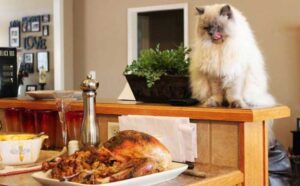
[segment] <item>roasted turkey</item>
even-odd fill
[[[74,182],[90,184],[96,184],[112,182],[159,172],[168,169],[171,162],[171,156],[166,147],[155,138],[145,133],[129,130],[126,131],[122,131],[107,141],[98,149],[91,149],[83,151],[77,151],[72,155],[63,157],[54,163],[48,162],[43,162],[43,170],[52,169],[51,173],[51,177],[65,182],[66,180]]]

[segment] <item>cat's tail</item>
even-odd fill
[[[249,98],[245,100],[247,104],[251,106],[252,107],[271,107],[275,105],[276,105],[276,101],[273,96],[268,93],[264,93],[260,94],[256,96],[250,96],[246,98]],[[249,99],[250,98],[252,99]]]

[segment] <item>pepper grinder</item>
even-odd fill
[[[83,148],[96,147],[100,144],[99,128],[96,122],[95,106],[96,100],[96,91],[99,85],[99,82],[94,79],[93,80],[91,74],[87,75],[87,79],[83,80],[80,87],[83,92],[82,93],[84,104],[84,116],[81,129],[81,144]]]

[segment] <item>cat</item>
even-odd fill
[[[267,80],[267,74],[265,70],[264,59],[256,43],[254,36],[246,19],[237,9],[230,5],[222,4],[216,4],[197,8],[198,22],[196,28],[196,41],[191,58],[191,63],[189,68],[190,78],[190,83],[192,91],[192,96],[200,101],[203,106],[217,107],[225,105],[222,103],[228,103],[230,107],[237,108],[242,108],[266,106],[273,106],[276,102],[274,98],[268,93]]]

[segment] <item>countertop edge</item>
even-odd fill
[[[132,101],[122,101],[103,99],[101,99],[96,102],[96,114],[123,115],[144,115],[163,116],[186,117],[193,119],[203,120],[224,121],[247,122],[251,122],[275,119],[289,117],[291,113],[290,109],[286,106],[282,105],[278,105],[273,107],[262,108],[242,109],[237,109],[221,107],[212,108],[202,107],[198,105],[194,106],[173,106],[165,104],[144,103]],[[55,100],[37,100],[27,99],[5,98],[0,98],[0,108],[21,107],[29,109],[35,109],[39,110],[48,109],[56,109],[56,105]],[[71,101],[71,110],[83,110],[83,105],[82,100],[77,101]]]

